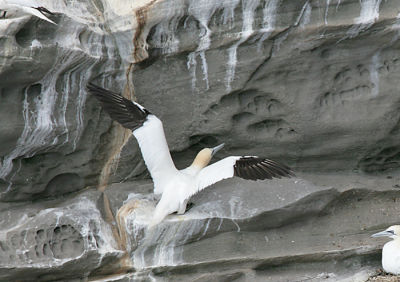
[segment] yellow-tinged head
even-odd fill
[[[194,166],[201,169],[208,165],[211,160],[212,156],[218,151],[224,147],[224,143],[212,148],[205,148],[203,149],[198,153],[191,166]]]
[[[393,239],[397,239],[400,238],[400,225],[394,225],[387,228],[387,229],[381,232],[376,233],[371,236],[373,237],[389,237]]]

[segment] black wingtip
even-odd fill
[[[133,131],[142,126],[150,112],[144,108],[137,104],[125,98],[119,94],[103,88],[90,82],[89,82],[86,87],[89,93],[93,95],[96,99],[100,101],[104,110],[109,114],[111,118],[119,123],[126,128],[133,130]]]
[[[243,157],[236,161],[234,168],[234,175],[240,177],[244,179],[253,180],[260,180],[276,178],[287,177],[295,177],[295,175],[291,169],[287,166],[268,159],[256,157]]]
[[[91,82],[88,82],[86,88],[91,90],[94,89],[105,89]]]
[[[91,82],[88,82],[86,86],[87,90],[92,91],[90,92],[97,91],[105,89]]]
[[[120,98],[117,100],[120,100],[125,99],[125,98],[120,95],[120,94],[109,90],[99,86],[91,82],[89,82],[88,84],[87,82],[86,88],[90,94],[94,95],[97,98],[102,102],[109,102],[110,98],[115,97]],[[130,102],[132,101],[130,101],[126,99],[126,100]]]

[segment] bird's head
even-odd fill
[[[200,151],[197,155],[192,164],[192,166],[194,166],[201,169],[208,165],[215,153],[224,147],[224,143],[221,144],[213,148],[205,148]]]
[[[370,237],[389,237],[393,239],[395,239],[400,238],[400,225],[394,225],[389,227],[385,230],[374,234]]]

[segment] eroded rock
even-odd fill
[[[381,242],[368,238],[374,231],[396,223],[399,179],[390,169],[399,167],[399,98],[397,89],[399,57],[399,14],[397,1],[232,0],[216,1],[182,0],[144,0],[58,1],[42,0],[42,4],[57,14],[51,17],[58,26],[25,15],[11,14],[0,22],[0,161],[0,280],[31,280],[82,279],[105,279],[127,281],[166,280],[224,281],[241,280],[253,281],[304,280],[316,281],[361,280],[378,268]],[[301,179],[253,183],[235,179],[221,183],[193,198],[195,205],[185,216],[172,215],[152,231],[146,231],[145,226],[157,199],[150,195],[152,188],[136,143],[129,133],[111,121],[84,89],[88,80],[121,93],[132,99],[134,94],[141,103],[163,120],[168,141],[178,168],[188,165],[198,149],[224,142],[226,146],[220,155],[263,155],[293,166],[297,172],[313,171]],[[100,187],[98,192],[91,190],[82,194],[71,194],[95,185]],[[362,174],[379,171],[379,176]],[[112,185],[102,194],[108,183],[121,183]],[[327,177],[320,171],[334,173]],[[361,173],[348,175],[353,169]]]
[[[234,274],[233,269],[238,276],[269,281],[286,281],[298,276],[299,280],[314,276],[315,280],[334,281],[338,279],[354,279],[371,275],[380,265],[380,249],[383,244],[369,236],[381,227],[395,223],[398,210],[397,203],[400,199],[400,195],[396,189],[388,189],[393,178],[383,181],[378,177],[360,180],[357,175],[331,176],[327,175],[322,181],[333,185],[320,186],[301,179],[252,182],[237,180],[224,181],[202,192],[193,199],[194,205],[185,215],[170,215],[160,224],[150,230],[146,228],[155,206],[154,196],[148,194],[149,184],[144,184],[138,187],[144,194],[131,193],[132,184],[114,185],[107,193],[115,196],[113,203],[124,194],[126,199],[118,214],[126,232],[127,249],[137,272],[130,279],[152,276],[158,279],[192,279],[196,277],[203,281],[213,281],[211,277],[220,275],[221,279]],[[379,185],[381,189],[371,190],[375,185]]]
[[[62,279],[84,278],[103,268],[113,269],[123,255],[122,251],[118,249],[118,245],[112,233],[110,225],[106,223],[102,217],[98,204],[102,195],[95,191],[88,191],[72,199],[63,202],[57,201],[49,201],[38,204],[33,204],[28,207],[21,206],[2,209],[1,214],[0,247],[0,280],[43,280],[48,281]],[[48,208],[43,208],[44,203]]]

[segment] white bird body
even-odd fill
[[[382,252],[382,266],[386,272],[398,275],[400,274],[400,240],[392,240],[384,245]]]
[[[393,240],[385,244],[382,250],[382,266],[385,271],[392,274],[399,275],[400,273],[400,225],[395,225],[385,229],[387,230],[372,235],[372,237],[382,237],[384,236],[392,238]]]
[[[0,0],[0,10],[7,12],[16,13],[22,12],[23,13],[33,15],[51,23],[56,25],[56,23],[55,22],[51,20],[42,13],[42,10],[48,12],[46,13],[51,13],[51,12],[44,8],[40,6],[37,2],[38,1],[30,0]]]
[[[205,160],[201,157],[190,166],[182,170],[176,169],[171,157],[165,137],[162,122],[155,116],[150,114],[141,127],[133,131],[133,134],[138,141],[146,165],[150,173],[154,183],[154,194],[161,194],[162,196],[156,208],[151,225],[157,225],[167,215],[176,212],[181,215],[186,211],[187,200],[201,189],[206,187],[202,181],[201,172],[203,167],[207,165],[209,161],[205,155]],[[233,177],[233,166],[231,166],[232,174]],[[221,173],[221,169],[216,172]]]
[[[162,221],[165,216],[174,212],[178,212],[179,215],[185,213],[188,196],[186,191],[195,190],[195,185],[192,181],[192,177],[182,172],[178,172],[173,176],[171,178],[168,182],[164,183],[164,191],[160,200],[156,207],[151,224],[151,225],[155,225]]]
[[[142,126],[132,132],[137,140],[142,151],[146,151],[146,154],[142,154],[148,169],[152,177],[154,184],[154,194],[162,194],[165,187],[165,183],[168,183],[172,175],[179,174],[172,160],[165,137],[162,122],[155,116],[150,114]],[[152,136],[152,139],[147,137]]]
[[[203,189],[221,180],[236,176],[246,179],[254,180],[261,179],[268,179],[294,176],[288,167],[267,159],[255,157],[231,156],[223,159],[211,165],[208,165],[213,155],[222,148],[224,144],[211,148],[205,148],[199,152],[191,165],[185,169],[177,170],[171,157],[161,121],[140,105],[124,98],[120,95],[92,84],[88,84],[88,90],[102,103],[103,107],[111,116],[125,127],[131,129],[140,147],[146,165],[154,182],[154,194],[161,194],[161,198],[156,207],[149,228],[159,223],[169,214],[176,212],[183,214],[186,209],[186,205],[191,196]]]

